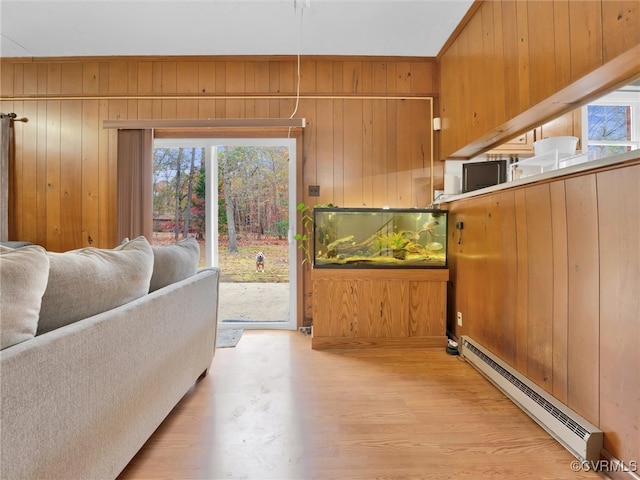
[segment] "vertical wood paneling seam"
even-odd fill
[[[601,383],[600,368],[601,358],[601,339],[602,321],[600,313],[601,311],[601,283],[602,279],[600,274],[601,270],[600,261],[602,257],[600,254],[601,247],[600,236],[600,227],[596,228],[597,234],[597,242],[598,260],[597,267],[598,289],[597,295],[598,301],[598,323],[597,346],[596,351],[597,359],[595,363],[597,370],[597,386],[596,391],[601,393]],[[598,175],[594,174],[595,194],[595,218],[599,223],[599,200],[600,198],[598,194]],[[596,425],[599,425],[601,420],[601,404],[600,397],[598,394],[597,399],[597,421]]]
[[[493,20],[494,32],[493,36],[494,46],[494,56],[496,63],[496,75],[493,79],[501,79],[496,81],[497,88],[504,87],[504,67],[505,63],[504,46],[504,39],[502,27],[502,5],[499,3],[493,3]],[[494,111],[494,120],[496,117],[499,119],[498,124],[505,120],[506,114],[506,108],[503,104],[499,115]],[[497,106],[493,108],[497,111]]]
[[[53,219],[50,215],[51,210],[49,208],[49,196],[51,177],[49,173],[53,160],[49,154],[50,153],[49,146],[50,139],[53,140],[49,126],[47,124],[46,141],[46,154],[45,161],[47,176],[46,174],[47,188],[47,243],[49,243],[49,238],[51,234],[52,227],[51,223]],[[59,212],[62,205],[61,195],[59,193],[57,197],[52,203],[54,204],[58,203],[57,210]],[[49,123],[50,116],[49,115],[49,105],[47,105],[47,123]],[[58,114],[58,119],[56,120],[59,124],[60,119]],[[60,150],[59,145],[57,150]],[[58,129],[58,134],[60,133]]]
[[[600,64],[604,65],[605,61],[605,34],[604,36],[605,28],[605,23],[604,0],[600,0],[600,23],[599,27],[601,32],[602,32],[600,40],[601,46],[601,60]],[[596,179],[596,193],[597,191],[597,177]]]
[[[556,56],[558,55],[557,50],[557,41],[555,29],[556,4],[555,1],[552,5],[552,17],[551,22],[554,27],[553,44],[553,50],[554,72],[555,74],[553,80],[554,84],[553,91],[557,91],[558,88],[556,82],[557,72],[555,68]]]
[[[360,171],[363,173],[360,175],[361,187],[361,197],[360,204],[364,206],[365,205],[364,198],[366,189],[365,184],[365,151],[366,139],[365,130],[364,111],[365,105],[364,107],[365,100],[361,100],[360,117],[360,144],[361,142],[360,151],[361,152],[360,159],[361,166]],[[360,70],[362,73],[362,62],[360,62]],[[370,204],[365,206],[371,206]]]
[[[84,197],[84,185],[83,178],[84,180],[83,171],[85,166],[84,157],[84,147],[85,143],[84,126],[84,117],[85,101],[81,100],[79,103],[80,120],[79,131],[79,137],[80,137],[78,149],[79,155],[79,161],[80,165],[79,170],[79,180],[80,180],[78,188],[80,203],[78,207],[80,215],[80,247],[84,246],[86,229],[85,228],[86,223],[83,213],[83,205],[89,202]]]
[[[24,154],[22,144],[23,142],[18,143],[24,133],[25,128],[20,128],[19,136],[14,122],[10,119],[9,136],[9,148],[12,152],[13,160],[13,166],[9,161],[10,170],[13,178],[9,178],[9,188],[13,187],[20,194],[12,196],[12,204],[8,211],[10,215],[14,216],[14,221],[9,223],[12,224],[12,229],[9,233],[10,236],[14,236],[18,239],[24,238],[24,171],[23,167],[24,161]],[[16,110],[18,102],[14,102],[14,106],[11,111]],[[18,178],[19,174],[22,178]],[[14,70],[14,77],[16,76]]]
[[[550,325],[551,335],[550,350],[551,356],[549,368],[550,368],[550,378],[548,391],[553,394],[554,379],[553,356],[554,350],[553,346],[554,316],[553,293],[551,293],[551,303],[550,307],[551,313]],[[553,239],[554,238],[553,231],[553,207],[551,186],[549,183],[548,188],[549,209],[550,215],[550,234],[551,238],[550,245],[554,246]],[[555,260],[554,249],[551,248],[551,292],[555,291],[555,276],[554,272],[555,266]]]
[[[57,179],[56,177],[58,195],[57,202],[57,219],[56,217],[58,242],[59,244],[58,248],[62,247],[61,241],[62,225],[62,189],[61,180],[62,176],[61,165],[61,155],[62,153],[60,148],[62,144],[62,103],[58,101],[56,137],[58,149],[57,162]]]
[[[565,239],[566,263],[565,267],[567,272],[565,280],[566,282],[564,290],[568,296],[569,286],[569,276],[568,272],[569,268],[568,255],[568,234],[565,232]],[[566,191],[565,181],[562,181],[563,187],[563,195],[564,199],[563,203],[564,211],[565,225],[568,217]],[[568,355],[565,354],[565,363],[564,367],[565,375],[565,391],[568,391],[568,376],[566,373],[568,370],[567,365],[568,359]],[[569,347],[568,335],[565,335],[565,343],[563,346],[562,351],[567,352]],[[568,329],[568,298],[565,313],[567,321],[567,331]],[[554,360],[553,356],[555,349],[552,344],[552,365],[554,365]],[[553,218],[553,208],[550,212]],[[553,323],[557,320],[554,315]],[[553,264],[555,269],[555,259]],[[553,280],[555,281],[555,273]],[[554,284],[554,291],[555,289],[555,283]]]
[[[518,23],[518,33],[521,34],[521,28],[525,28],[525,35],[522,36],[526,41],[526,59],[520,58],[518,60],[519,66],[519,74],[527,81],[526,88],[526,93],[525,97],[526,105],[522,104],[523,99],[522,95],[523,93],[521,90],[520,105],[519,103],[518,113],[521,113],[531,107],[532,100],[531,89],[531,36],[529,32],[529,28],[528,19],[529,21],[528,5],[527,5],[525,18],[523,23]],[[523,75],[523,73],[520,69],[526,69],[526,75]],[[516,14],[516,20],[521,20],[523,19]],[[516,6],[516,13],[518,12],[518,8]],[[524,41],[519,38],[519,42]],[[518,52],[521,51],[519,47]]]
[[[522,191],[520,195],[520,200],[516,195],[516,274],[517,288],[516,292],[520,291],[524,293],[524,309],[522,306],[523,298],[517,295],[516,312],[516,361],[517,367],[523,375],[528,375],[528,347],[526,333],[528,329],[529,313],[528,251],[529,245],[527,234],[526,191]],[[525,339],[520,338],[523,321],[524,325]],[[525,352],[520,351],[520,345],[524,345]],[[519,246],[522,246],[524,241],[524,248],[521,253]],[[522,232],[522,228],[517,225],[524,225],[524,232]],[[520,207],[520,213],[518,213],[518,204]],[[523,256],[527,262],[521,260]],[[519,282],[524,279],[523,285]],[[524,267],[525,271],[521,271]]]
[[[434,145],[434,131],[433,127],[434,111],[434,102],[432,97],[429,101],[429,112],[430,116],[429,121],[429,127],[428,127],[430,138],[430,166],[429,164],[430,172],[430,204],[433,204],[434,200],[434,193],[435,189],[434,187],[435,171],[434,173],[435,165],[435,161],[434,154],[435,156]]]

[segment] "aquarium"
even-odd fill
[[[443,210],[425,209],[322,208],[314,208],[313,256],[315,268],[445,268],[447,264],[447,212]]]

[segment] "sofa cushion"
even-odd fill
[[[171,284],[182,280],[196,274],[200,258],[200,249],[199,244],[195,238],[190,237],[175,244],[164,246],[152,246],[154,257],[154,265],[150,285],[150,292]]]
[[[45,249],[39,246],[32,245],[14,249],[0,245],[0,350],[34,337],[37,327],[42,297],[47,286],[50,262]]]
[[[141,236],[110,250],[91,247],[60,253],[48,253],[50,261],[49,280],[42,301],[38,325],[37,334],[41,334],[88,317],[122,305],[145,295],[148,291],[153,265],[153,252],[147,240]]]

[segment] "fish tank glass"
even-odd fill
[[[321,208],[314,208],[314,236],[313,248],[314,268],[447,268],[447,211],[432,209],[384,209],[362,208]]]

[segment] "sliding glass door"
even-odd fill
[[[201,241],[202,265],[221,267],[219,316],[220,328],[296,329],[296,246],[294,241],[296,212],[295,170],[296,166],[296,140],[288,138],[233,139],[156,139],[154,143],[154,217],[154,238],[168,238],[174,240],[191,234]]]

